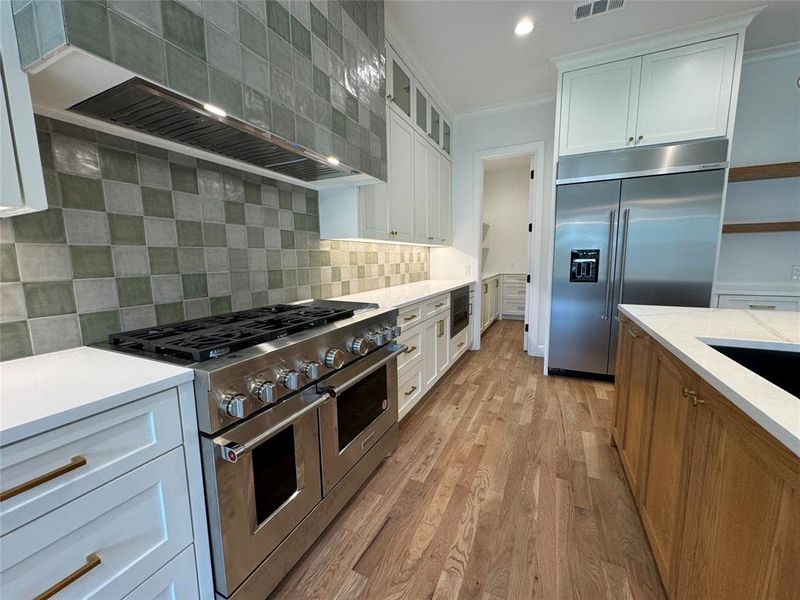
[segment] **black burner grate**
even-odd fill
[[[357,312],[377,306],[374,305],[334,301],[315,300],[308,303],[296,305],[279,304],[154,327],[112,334],[109,337],[109,344],[118,349],[134,353],[153,354],[197,362],[222,356],[228,353],[353,316]]]

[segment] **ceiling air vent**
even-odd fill
[[[627,4],[627,0],[597,0],[590,2],[579,2],[574,5],[573,14],[573,22],[575,22],[604,14],[621,9]]]
[[[133,78],[117,86],[72,106],[70,110],[101,120],[157,136],[309,182],[351,175],[355,172],[344,166],[338,168],[328,163],[324,157],[317,155],[304,147],[230,117],[213,115],[197,103],[138,78]]]

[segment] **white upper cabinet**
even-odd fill
[[[729,135],[728,128],[736,63],[738,34],[595,66],[564,72],[562,78],[559,142],[559,155],[574,154]]]
[[[638,57],[564,73],[562,83],[561,120],[559,154],[564,155],[608,150],[633,145],[636,125],[641,58]]]
[[[452,178],[452,164],[447,158],[441,157],[439,163],[440,169],[439,184],[440,188],[439,199],[439,213],[440,217],[439,230],[439,238],[442,244],[449,245],[452,240]]]
[[[428,226],[426,233],[426,243],[438,244],[442,242],[439,240],[440,220],[441,193],[440,184],[440,167],[441,155],[425,139],[420,138],[419,143],[423,161],[425,162],[425,168],[427,177],[426,182],[426,191],[428,199],[428,203],[426,207],[426,215]]]
[[[387,99],[391,103],[410,121],[412,114],[413,89],[411,72],[387,43],[386,50],[386,77]]]
[[[388,203],[388,186],[384,184],[357,187],[357,205],[361,216],[360,231],[357,237],[381,240],[389,240]]]
[[[412,126],[393,111],[390,111],[389,154],[388,177],[389,177],[388,192],[390,239],[398,241],[410,242],[414,241],[414,212],[413,208],[414,192],[414,132]]]
[[[438,181],[438,165],[433,165],[436,167],[435,172],[431,170],[430,153],[431,149],[424,136],[417,132],[415,136],[414,161],[414,227],[415,239],[425,244],[430,243],[429,229],[432,225],[429,216],[429,206],[437,205],[438,201],[431,193],[431,181],[435,173]]]
[[[441,121],[442,119],[440,110],[431,102],[430,111],[430,117],[429,136],[433,144],[441,148]]]
[[[2,186],[0,197],[0,218],[46,209],[47,201],[35,127],[33,108],[26,74],[21,68],[10,2],[0,2],[0,99],[0,179]]]
[[[443,119],[442,134],[442,148],[447,155],[451,155],[451,132],[450,125],[448,121]]]
[[[420,131],[423,135],[427,135],[429,126],[429,114],[430,100],[427,94],[421,86],[417,85],[415,87],[415,117],[414,121],[418,131]]]
[[[655,144],[726,135],[729,110],[732,92],[734,67],[736,55],[736,35],[647,55],[642,58],[641,82],[637,128],[637,144]]]

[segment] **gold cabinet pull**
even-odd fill
[[[462,341],[457,344],[458,349],[459,348],[463,346],[465,342]]]
[[[694,406],[705,403],[705,401],[697,396],[697,392],[695,390],[691,389],[686,385],[683,386],[682,394],[684,398],[688,398],[692,400]]]
[[[440,308],[444,306],[445,306],[446,303],[444,302],[440,303],[435,304],[435,308]]]
[[[417,315],[413,314],[405,317],[404,316],[404,321],[407,322],[413,320],[417,318]]]
[[[639,331],[631,328],[628,328],[627,330],[630,336],[634,338],[637,338],[639,334]]]
[[[418,389],[417,386],[413,386],[407,391],[403,393],[405,394],[403,395],[408,396],[412,394]]]
[[[411,346],[404,351],[405,354],[408,354],[413,352],[417,350],[417,346]]]
[[[97,554],[93,553],[86,556],[86,563],[68,575],[48,589],[35,597],[34,600],[46,600],[52,597],[94,569],[102,563],[101,559]]]
[[[0,492],[0,502],[6,500],[61,476],[87,464],[86,458],[82,456],[76,456],[71,458],[70,463],[62,466],[28,481],[6,490]]]
[[[444,322],[443,320],[439,320],[437,324],[438,326],[438,330],[437,337],[442,337],[444,334]]]

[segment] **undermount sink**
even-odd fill
[[[782,350],[732,346],[706,342],[710,347],[796,397],[800,398],[800,352],[793,350]]]

